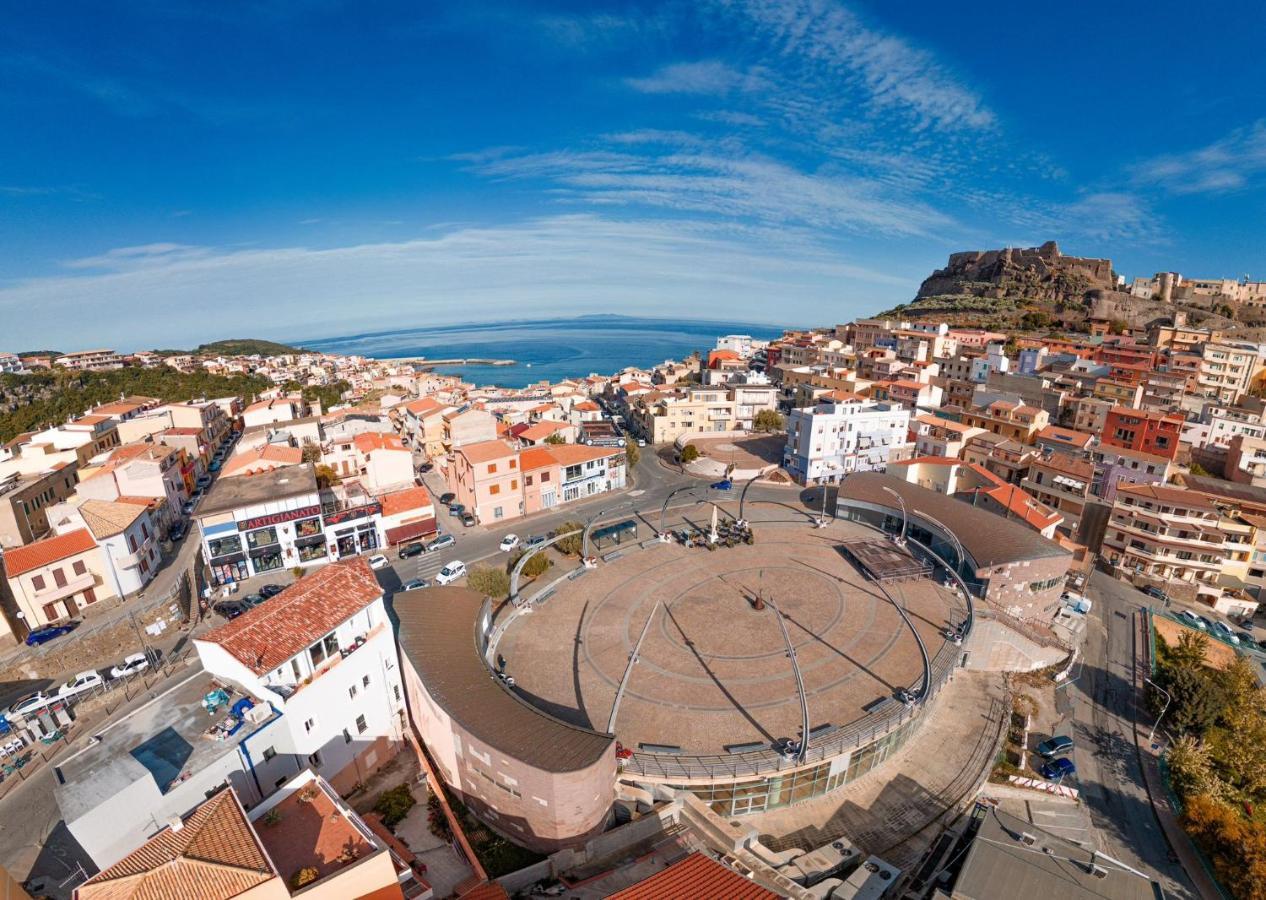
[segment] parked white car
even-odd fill
[[[467,570],[463,561],[451,561],[440,570],[435,579],[437,584],[442,585],[446,585],[466,576]]]
[[[515,534],[511,533],[504,536],[499,545],[499,550],[507,552],[512,551],[520,545],[520,538]]]
[[[130,677],[149,668],[149,660],[143,652],[127,656],[120,664],[113,667],[110,671],[110,677],[114,679]]]
[[[58,696],[62,698],[70,698],[100,687],[104,684],[104,680],[98,671],[89,670],[79,673],[59,688]]]
[[[386,567],[390,564],[388,558],[384,555],[374,555],[369,558],[368,562],[371,569],[378,570]]]
[[[47,695],[42,692],[36,692],[21,698],[9,707],[8,714],[14,716],[27,715],[38,711],[50,705],[56,701],[56,697]]]

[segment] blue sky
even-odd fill
[[[920,280],[954,250],[1059,241],[1066,252],[1110,257],[1127,277],[1171,268],[1194,276],[1266,275],[1266,8],[1259,4],[1068,3],[1024,16],[1012,4],[726,0],[655,4],[231,2],[160,2],[12,6],[0,42],[0,349],[183,346],[226,335],[305,339],[392,327],[601,312],[825,325],[911,298]]]

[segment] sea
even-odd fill
[[[436,366],[434,371],[457,375],[478,386],[522,387],[541,380],[556,381],[597,373],[608,376],[628,366],[648,367],[670,359],[680,359],[695,351],[711,350],[719,336],[742,333],[758,339],[778,338],[784,329],[772,326],[737,322],[663,319],[604,315],[503,323],[450,325],[351,335],[299,342],[306,348],[330,354],[363,356],[376,359],[423,357],[434,359],[470,358],[515,360],[511,366],[468,365]]]

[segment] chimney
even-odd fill
[[[167,819],[167,825],[172,833],[181,831],[183,828],[183,820],[180,816],[176,815]]]

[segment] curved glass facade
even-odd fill
[[[903,745],[919,726],[921,717],[915,717],[872,743],[824,762],[798,770],[781,772],[755,780],[669,785],[675,789],[690,791],[712,807],[717,814],[726,817],[756,813],[804,801],[833,791],[867,774]]]

